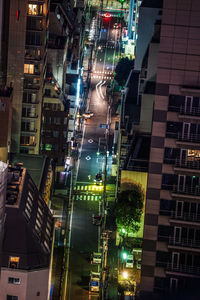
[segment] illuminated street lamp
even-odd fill
[[[126,279],[128,278],[128,273],[129,272],[125,271],[122,273],[123,278]]]

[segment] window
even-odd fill
[[[24,64],[24,73],[27,74],[34,74],[34,64]]]
[[[35,145],[35,136],[21,136],[20,140],[20,144],[23,145]]]
[[[58,138],[59,136],[59,131],[53,131],[53,137]]]
[[[24,92],[23,95],[23,102],[26,103],[36,103],[37,101],[37,95],[36,93],[28,92]]]
[[[20,284],[20,278],[8,277],[8,283],[11,284]]]
[[[19,259],[19,257],[15,257],[11,256],[9,258],[9,268],[15,268],[13,269],[18,268],[19,264],[20,257]]]
[[[45,96],[50,97],[51,97],[51,90],[49,89],[45,89]],[[46,104],[46,103],[45,102],[45,104]],[[48,104],[48,103],[47,102],[47,104]]]
[[[67,138],[67,131],[63,131],[63,137],[66,138]]]
[[[38,15],[42,15],[43,11],[43,7],[42,5],[32,4],[28,4],[28,9],[27,11],[28,15],[32,15],[36,16]]]
[[[55,117],[54,119],[54,123],[57,125],[60,125],[61,121],[59,117]]]
[[[9,295],[8,294],[6,299],[9,300],[18,300],[18,296]]]
[[[30,31],[26,33],[26,44],[29,45],[41,45],[41,33],[39,32],[30,32]]]

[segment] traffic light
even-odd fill
[[[121,254],[122,260],[126,260],[127,259],[127,255],[128,255],[126,251],[123,251]]]

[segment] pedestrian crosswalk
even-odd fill
[[[78,185],[74,187],[73,190],[76,191],[81,191],[79,192],[84,191],[101,191],[103,190],[103,186],[101,185]]]
[[[85,201],[98,201],[102,200],[102,196],[98,195],[83,195],[79,194],[81,195],[73,195],[72,198],[74,200],[80,201],[78,200]]]

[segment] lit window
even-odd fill
[[[9,259],[9,267],[12,268],[18,268],[20,258],[18,257],[14,257],[10,256]]]
[[[11,284],[20,284],[20,278],[8,277],[8,283]]]
[[[39,9],[38,5],[34,4],[28,4],[28,15],[38,15],[38,9]]]
[[[24,64],[24,73],[29,74],[34,74],[34,64]]]

